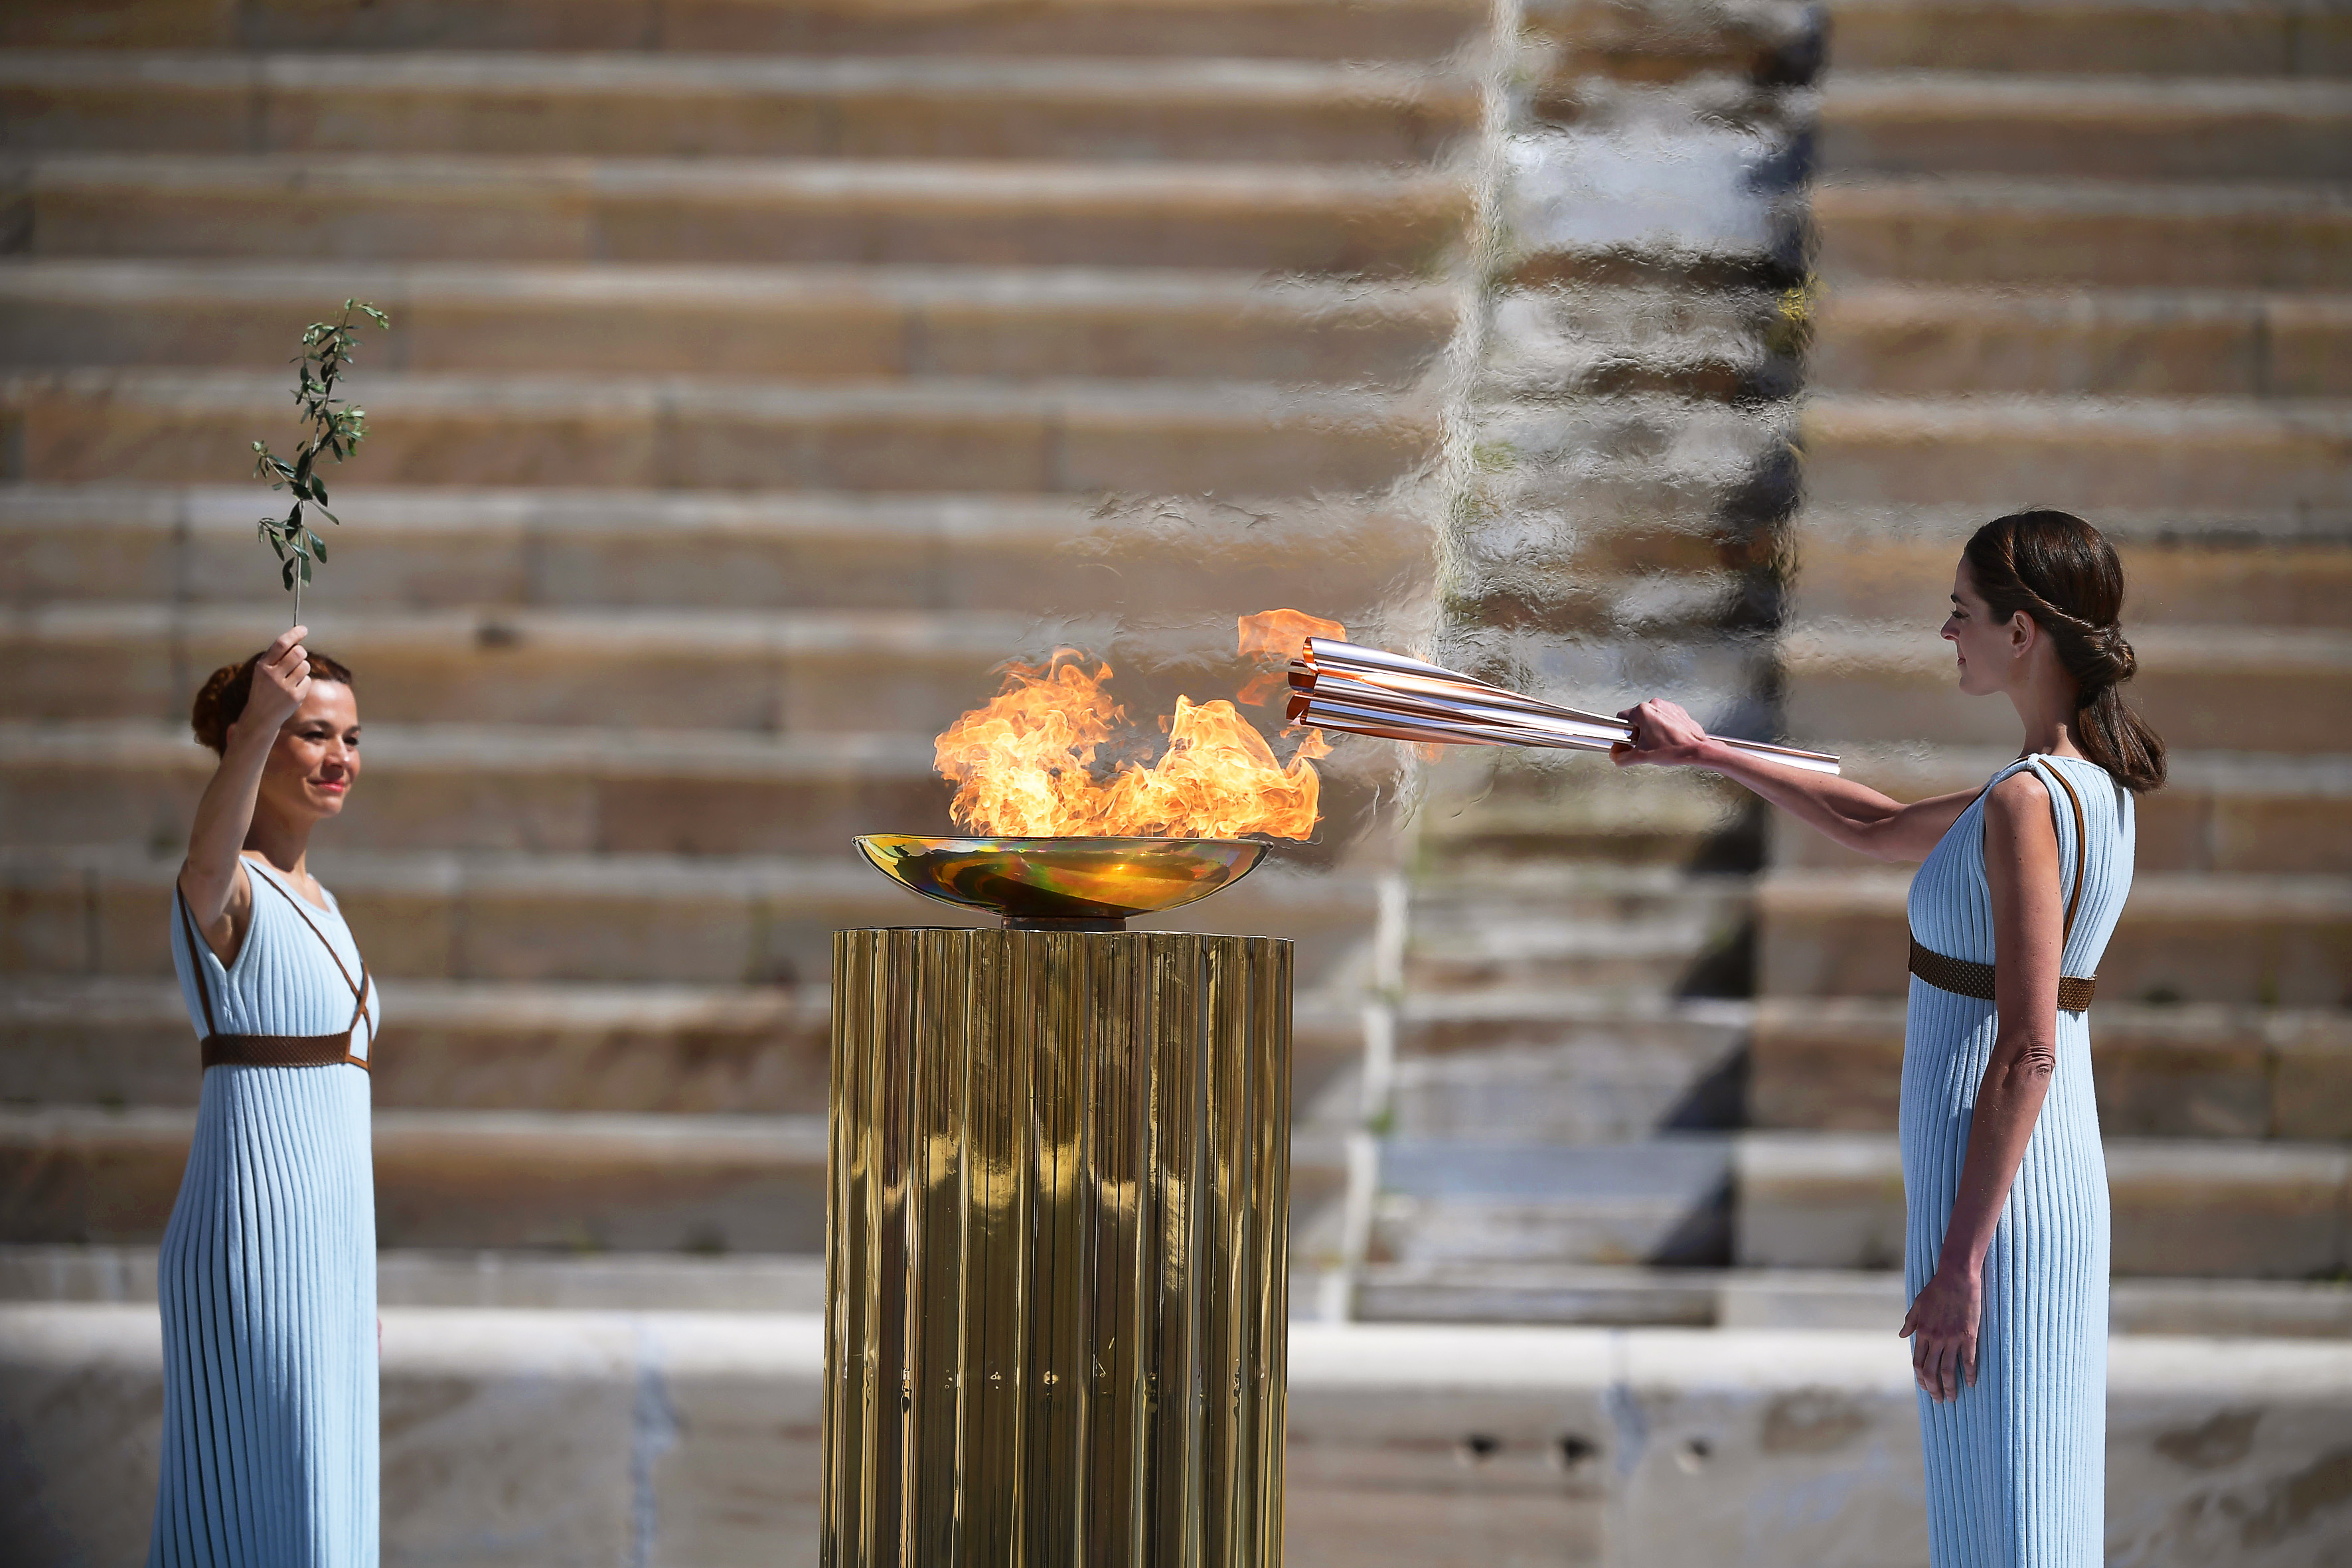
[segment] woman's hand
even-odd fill
[[[1614,746],[1610,753],[1619,766],[1642,764],[1690,765],[1701,763],[1709,738],[1705,731],[1678,703],[1653,699],[1619,713],[1618,717],[1629,722],[1633,730],[1632,743]]]
[[[301,641],[308,628],[298,625],[278,637],[259,658],[256,665],[247,702],[230,731],[255,733],[274,737],[308,695],[311,670]]]
[[[1948,1268],[1939,1268],[1913,1303],[1898,1333],[1911,1339],[1915,1376],[1919,1387],[1938,1402],[1957,1399],[1962,1386],[1973,1386],[1977,1380],[1978,1344],[1981,1309],[1981,1278],[1960,1275]]]

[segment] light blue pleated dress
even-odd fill
[[[205,1068],[195,1138],[162,1248],[159,1279],[164,1355],[164,1435],[149,1563],[152,1568],[366,1568],[378,1563],[378,1380],[369,1073],[362,1064],[294,1066],[214,1065]],[[224,967],[174,900],[172,942],[182,989],[199,1037],[298,1040],[346,1033],[349,1056],[365,1060],[380,1018],[357,945],[337,909],[320,910],[250,857],[253,919],[235,963]]]
[[[2087,1013],[2059,1011],[2055,1072],[1985,1259],[1978,1382],[1948,1404],[1919,1394],[1933,1568],[2094,1568],[2103,1561],[2105,1421],[2110,1233],[2109,1195],[2094,1092]],[[1907,1200],[1906,1289],[1915,1297],[1934,1273],[1958,1191],[1975,1101],[1996,1035],[1995,1005],[1933,987],[1915,975],[1910,981],[1899,1132]],[[2085,760],[2034,755],[2004,768],[1990,784],[2031,767],[2048,789],[2061,851],[2062,895],[2071,899],[2078,863],[2082,887],[2063,948],[2063,974],[2093,977],[2131,886],[2135,836],[2133,797]],[[1990,965],[1995,956],[1980,795],[1935,847],[1912,881],[1907,907],[1914,938],[1944,956]],[[2062,776],[2084,811],[2080,836]]]

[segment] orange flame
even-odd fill
[[[1112,669],[1062,648],[1043,666],[1013,665],[994,700],[961,716],[935,740],[937,771],[958,785],[950,810],[959,826],[982,836],[1232,837],[1251,832],[1297,839],[1310,837],[1318,816],[1319,780],[1312,763],[1330,751],[1318,731],[1307,731],[1286,767],[1265,739],[1227,700],[1196,704],[1181,695],[1166,728],[1167,750],[1150,766],[1130,761],[1104,780],[1096,776],[1097,756],[1126,720],[1105,689]],[[1241,621],[1243,652],[1279,652],[1286,660],[1308,635],[1345,636],[1342,627],[1292,611],[1276,611]],[[1291,617],[1312,632],[1267,625],[1253,646],[1253,623],[1274,623],[1276,617]]]
[[[1260,669],[1236,694],[1237,702],[1261,707],[1275,694],[1287,692],[1286,668],[1289,661],[1301,654],[1308,638],[1318,637],[1344,640],[1347,633],[1342,624],[1290,609],[1278,609],[1238,617],[1239,653],[1255,657]]]

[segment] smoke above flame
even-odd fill
[[[1232,837],[1252,833],[1295,839],[1310,837],[1318,816],[1319,780],[1312,763],[1330,751],[1318,731],[1307,731],[1286,766],[1230,700],[1195,703],[1181,694],[1166,724],[1168,747],[1150,766],[1132,760],[1100,776],[1097,755],[1118,737],[1127,716],[1105,689],[1113,669],[1072,649],[1061,649],[1042,666],[1013,665],[994,700],[961,716],[935,739],[937,770],[957,786],[950,809],[958,826],[980,836]],[[1295,611],[1278,610],[1240,619],[1241,652],[1288,660],[1308,636],[1345,637],[1343,627]],[[1263,671],[1244,689],[1246,695],[1268,676]]]

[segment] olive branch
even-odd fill
[[[365,410],[335,398],[336,382],[353,362],[359,337],[354,312],[389,331],[388,317],[373,305],[348,299],[339,321],[312,322],[303,332],[298,383],[293,396],[310,432],[290,463],[274,455],[265,441],[254,441],[256,478],[270,479],[272,490],[290,490],[294,501],[284,518],[266,517],[258,521],[258,537],[269,545],[281,564],[282,584],[294,596],[294,620],[299,624],[301,587],[312,581],[312,567],[328,560],[324,542],[307,522],[306,508],[314,510],[339,526],[339,520],[328,507],[328,488],[316,470],[321,454],[331,456],[339,464],[359,447],[365,436]]]

